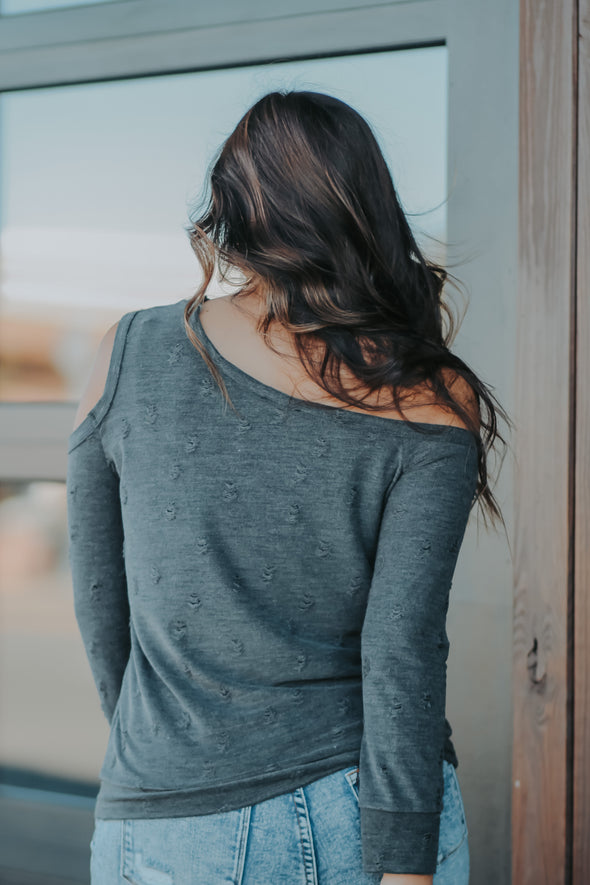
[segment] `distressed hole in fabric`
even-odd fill
[[[179,362],[183,352],[183,345],[177,342],[169,352],[168,359],[168,365],[173,365]]]
[[[391,608],[388,617],[390,621],[396,621],[400,620],[403,616],[403,610],[401,604],[394,604]]]
[[[324,559],[329,557],[332,553],[332,543],[324,539],[320,539],[315,551],[317,556]]]
[[[189,434],[186,439],[184,447],[185,453],[189,454],[193,453],[197,451],[199,442],[198,438],[196,434]]]
[[[351,708],[352,704],[350,698],[346,696],[338,700],[338,712],[344,716],[348,714]]]
[[[276,566],[270,565],[271,564],[266,564],[262,572],[261,576],[263,581],[268,582],[272,581],[274,577],[276,570]]]
[[[291,696],[293,701],[295,705],[301,705],[304,701],[304,695],[303,690],[298,688],[294,690]]]
[[[178,478],[181,474],[183,469],[182,465],[179,463],[174,463],[171,467],[169,471],[169,477],[174,480]]]
[[[329,445],[327,439],[323,437],[317,437],[312,448],[312,454],[316,457],[321,457],[326,455],[329,449]]]
[[[265,708],[263,715],[263,721],[265,725],[270,725],[275,724],[279,717],[277,710],[271,706]]]
[[[304,669],[308,662],[308,657],[303,652],[297,655],[295,662],[295,667],[300,673]]]
[[[303,481],[307,478],[308,474],[308,467],[304,464],[300,463],[296,465],[294,477],[295,482],[298,483]]]
[[[390,717],[394,718],[400,715],[403,710],[403,704],[395,695],[391,704],[389,710]]]
[[[202,379],[200,386],[200,393],[203,398],[210,398],[214,394],[215,388],[215,383],[211,377],[207,377]]]
[[[229,481],[224,481],[223,490],[222,496],[225,501],[230,502],[236,501],[239,498],[237,484],[233,481],[227,480]]]
[[[177,727],[181,730],[186,730],[191,726],[192,718],[188,711],[182,711],[181,715],[178,718],[176,723]]]
[[[429,709],[432,707],[431,696],[430,692],[423,692],[421,698],[421,704],[424,709]]]
[[[307,612],[311,610],[315,605],[315,599],[311,593],[307,592],[303,596],[299,603],[298,607],[300,611]]]
[[[301,509],[300,505],[297,503],[293,503],[289,505],[286,521],[291,524],[297,523],[299,520]]]
[[[216,739],[216,748],[222,752],[226,752],[229,748],[231,746],[231,742],[229,732],[224,731],[217,734]]]
[[[362,575],[360,573],[356,573],[350,580],[346,592],[349,597],[354,597],[358,595],[364,583]]]
[[[179,619],[175,619],[170,624],[170,632],[173,638],[178,641],[182,639],[186,636],[187,628],[187,623]]]

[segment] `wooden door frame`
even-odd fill
[[[519,200],[519,277],[516,411],[518,415],[515,515],[513,819],[513,883],[520,885],[582,885],[590,881],[590,531],[590,242],[590,0],[562,0],[558,5],[535,0],[521,0]]]

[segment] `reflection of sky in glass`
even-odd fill
[[[350,103],[370,121],[388,161],[406,211],[430,213],[410,221],[418,235],[420,229],[444,237],[445,207],[429,212],[446,198],[446,48],[436,47],[271,65],[23,91],[2,96],[2,240],[4,309],[12,303],[95,304],[128,308],[188,298],[201,276],[183,228],[193,199],[200,195],[208,161],[248,107],[264,93],[278,87],[327,91]]]
[[[76,6],[85,6],[98,3],[111,2],[116,2],[116,0],[0,0],[0,13],[4,15],[47,10]]]

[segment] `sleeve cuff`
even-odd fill
[[[400,873],[429,875],[436,873],[440,822],[440,813],[422,813],[418,812],[404,813],[361,807],[361,832],[363,871],[369,873]]]

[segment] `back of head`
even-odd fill
[[[186,308],[186,330],[193,341],[188,318],[204,297],[217,263],[223,275],[230,267],[242,271],[246,280],[236,297],[258,294],[266,307],[258,329],[265,334],[274,321],[292,334],[299,356],[311,378],[333,396],[352,405],[375,410],[343,386],[338,369],[345,365],[365,390],[390,390],[394,407],[402,414],[418,391],[430,393],[433,401],[454,411],[478,439],[480,479],[477,490],[494,519],[501,514],[487,483],[486,454],[497,438],[504,442],[497,429],[496,412],[511,423],[485,384],[449,347],[456,333],[453,317],[441,294],[449,272],[425,258],[417,244],[402,207],[387,164],[370,125],[353,107],[333,96],[314,91],[282,90],[265,94],[243,116],[210,163],[210,193],[204,212],[191,214],[190,241],[204,271],[204,282]],[[319,345],[324,354],[319,361],[314,356]],[[454,397],[449,388],[458,380]],[[443,316],[449,323],[445,333]]]

